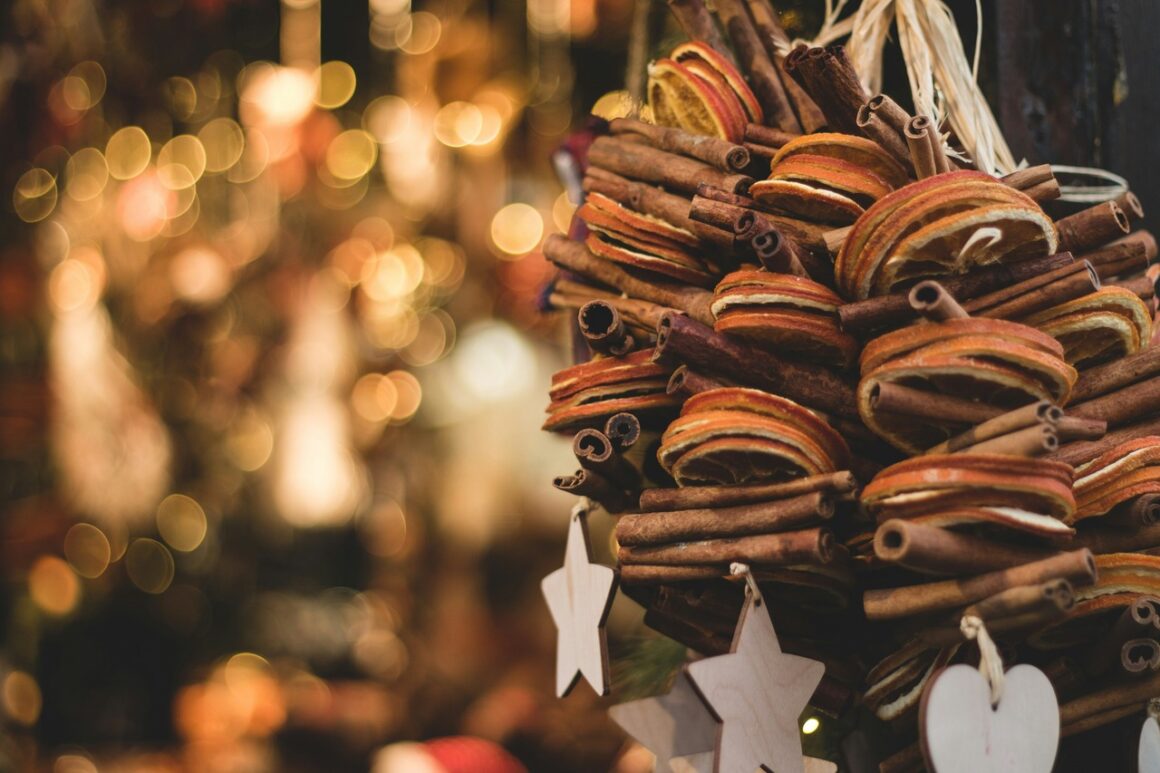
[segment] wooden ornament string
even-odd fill
[[[748,564],[740,562],[735,562],[730,565],[730,574],[735,577],[743,577],[746,584],[746,594],[754,597],[756,606],[760,606],[763,600],[762,594],[752,573]]]
[[[1004,671],[1001,657],[981,618],[971,615],[967,615],[961,618],[960,629],[966,639],[976,641],[978,645],[980,654],[979,671],[990,686],[992,708],[997,707],[1002,697],[1004,682]]]

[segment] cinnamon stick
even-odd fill
[[[991,572],[967,579],[951,580],[899,588],[866,591],[862,597],[867,618],[873,620],[895,619],[965,606],[1012,587],[1037,584],[1056,579],[1066,579],[1077,585],[1089,585],[1096,581],[1096,569],[1091,552],[1085,549],[1058,554],[1049,558],[1004,570]]]
[[[667,189],[691,194],[695,192],[699,183],[705,182],[726,190],[738,192],[747,190],[754,180],[746,175],[725,173],[703,162],[660,150],[644,144],[628,142],[615,137],[603,136],[597,138],[589,148],[588,156],[589,164],[629,178],[662,185]]]
[[[889,96],[881,93],[870,98],[866,103],[867,107],[878,116],[900,136],[904,133],[907,125],[912,116]]]
[[[1073,544],[1085,547],[1097,554],[1103,554],[1125,552],[1139,552],[1160,546],[1160,526],[1155,525],[1133,529],[1102,528],[1097,525],[1078,529],[1073,539]]]
[[[581,469],[572,475],[556,477],[553,482],[554,487],[562,491],[578,496],[588,497],[599,502],[606,510],[612,513],[622,512],[631,507],[631,500],[625,492],[594,471]]]
[[[584,191],[599,193],[608,197],[629,208],[660,219],[676,227],[692,232],[692,222],[689,217],[689,200],[654,186],[632,181],[614,173],[597,167],[590,167],[581,183]]]
[[[631,298],[625,298],[613,292],[566,279],[560,278],[555,282],[554,291],[550,297],[553,306],[564,308],[574,308],[578,312],[581,307],[591,300],[599,300],[613,307],[624,321],[635,327],[653,330],[663,313],[673,309],[652,302]]]
[[[1062,190],[1059,183],[1055,178],[1051,179],[1023,190],[1026,195],[1034,201],[1040,204],[1058,199],[1062,194]]]
[[[938,174],[940,166],[938,159],[942,153],[941,142],[937,137],[937,132],[928,116],[913,116],[905,127],[904,136],[907,143],[912,164],[918,179],[922,179]]]
[[[890,383],[879,383],[871,390],[870,403],[874,410],[937,421],[954,421],[966,424],[979,424],[1002,414],[1004,409],[962,398],[925,391]]]
[[[801,127],[790,105],[786,94],[773,63],[762,44],[749,14],[741,0],[715,0],[715,10],[737,53],[740,66],[747,76],[764,114],[764,123],[786,131],[801,132]]]
[[[1004,454],[1028,457],[1034,457],[1057,451],[1059,444],[1054,425],[1046,424],[1038,424],[968,446],[962,449],[962,453],[979,453]]]
[[[1134,354],[1121,358],[1109,363],[1081,372],[1071,394],[1071,401],[1075,403],[1084,402],[1100,395],[1106,394],[1142,380],[1160,374],[1160,347],[1147,347]]]
[[[950,294],[961,302],[998,290],[1008,285],[1017,283],[1072,262],[1075,258],[1069,253],[1064,252],[1054,255],[1010,264],[988,267],[957,277],[942,279],[941,284]],[[898,326],[916,318],[918,314],[910,307],[907,293],[895,293],[839,306],[839,317],[843,330],[853,335],[864,337],[874,331],[892,326]]]
[[[908,297],[911,307],[917,312],[931,322],[939,322],[954,319],[963,319],[969,316],[962,306],[936,281],[928,280],[919,283],[912,288]]]
[[[893,128],[879,113],[872,108],[871,102],[867,102],[859,110],[856,117],[856,124],[863,134],[875,142],[906,169],[910,169],[912,165],[912,159],[908,146],[901,133]]]
[[[1056,579],[1044,583],[1011,588],[988,597],[965,608],[962,615],[975,615],[988,622],[993,619],[1023,614],[1044,606],[1054,607],[1066,611],[1075,607],[1075,596],[1070,583],[1063,579]]]
[[[1082,440],[1063,444],[1057,452],[1051,454],[1048,458],[1077,466],[1129,440],[1160,434],[1160,417],[1152,417],[1107,433],[1099,440]]]
[[[1121,503],[1099,519],[1102,524],[1133,528],[1155,525],[1160,522],[1160,494],[1141,494]]]
[[[1000,181],[1017,190],[1026,191],[1039,185],[1057,180],[1049,164],[1042,164],[1025,168],[1000,177]]]
[[[732,51],[726,44],[709,11],[701,0],[668,0],[669,7],[679,25],[690,39],[704,43],[719,53],[731,62],[736,62]]]
[[[1153,279],[1147,276],[1141,276],[1130,279],[1114,281],[1109,283],[1111,286],[1120,287],[1129,291],[1146,301],[1151,300],[1155,295],[1155,284]]]
[[[813,252],[825,249],[823,235],[829,227],[823,225],[780,214],[779,210],[746,196],[724,190],[707,183],[699,186],[693,201],[695,206],[700,199],[703,207],[705,200],[715,201],[741,208],[754,210],[758,212],[775,227],[788,233]]]
[[[747,4],[758,36],[769,58],[774,64],[782,86],[804,132],[809,133],[816,132],[825,126],[826,120],[822,112],[796,81],[785,72],[781,65],[784,59],[782,52],[788,52],[790,41],[788,35],[781,26],[776,12],[768,0],[748,0]]]
[[[1129,233],[1130,227],[1127,216],[1114,201],[1108,201],[1086,209],[1057,221],[1056,226],[1059,233],[1059,250],[1063,251],[1080,252],[1101,246]]]
[[[1123,670],[1130,674],[1141,674],[1160,670],[1160,642],[1150,638],[1127,640],[1121,648],[1120,663]]]
[[[946,575],[970,575],[1010,568],[1046,558],[1057,552],[1049,549],[1025,547],[972,535],[899,519],[890,519],[881,524],[876,531],[873,545],[875,555],[882,561],[925,574]]]
[[[770,272],[788,274],[805,277],[809,275],[802,263],[810,261],[804,249],[793,240],[770,227],[751,237],[751,249],[758,261]]]
[[[1102,438],[1107,431],[1107,422],[1098,420],[1085,419],[1071,416],[1064,416],[1056,423],[1056,433],[1061,444],[1077,440],[1090,440]]]
[[[695,235],[702,244],[714,249],[718,255],[730,255],[735,247],[733,234],[729,231],[702,222],[692,221],[690,228],[691,232]]]
[[[776,150],[780,148],[792,140],[802,135],[781,130],[776,128],[753,123],[747,123],[744,138],[746,142],[752,143]]]
[[[708,508],[646,513],[622,516],[616,527],[616,536],[620,545],[630,547],[729,537],[736,537],[787,531],[816,525],[834,516],[834,503],[826,494],[817,492],[787,499],[719,508]]]
[[[640,497],[640,511],[653,512],[738,505],[788,498],[819,492],[834,495],[848,494],[856,489],[857,483],[852,474],[846,470],[832,473],[806,477],[780,483],[766,483],[724,486],[704,486],[677,488],[655,488],[642,491]]]
[[[710,309],[713,297],[712,292],[682,285],[644,280],[627,272],[610,262],[595,256],[582,244],[570,240],[559,234],[552,234],[544,242],[543,250],[545,257],[558,266],[614,288],[632,297],[684,311],[693,318],[711,323],[714,319]]]
[[[609,127],[613,135],[633,134],[645,137],[655,147],[666,152],[687,156],[704,162],[726,172],[743,172],[751,163],[750,153],[743,147],[719,138],[695,134],[677,128],[660,126],[629,118],[619,118],[611,121]]]
[[[704,391],[726,387],[728,384],[691,369],[686,365],[680,365],[673,372],[666,387],[666,393],[672,395],[681,395],[687,398]]]
[[[842,46],[808,48],[803,43],[789,53],[783,63],[783,68],[806,92],[822,112],[831,130],[854,134],[859,133],[856,121],[858,109],[869,99]]]
[[[1091,264],[1081,260],[1077,260],[1056,269],[969,301],[964,306],[972,315],[1000,319],[1018,319],[1096,291],[1100,286],[1099,277]]]
[[[1136,597],[1123,611],[1114,623],[1089,650],[1086,659],[1086,671],[1093,676],[1099,676],[1107,672],[1119,661],[1123,644],[1128,640],[1145,637],[1154,638],[1160,635],[1160,599],[1147,596]]]
[[[928,449],[925,454],[939,454],[955,452],[987,440],[1005,435],[1025,428],[1043,424],[1057,425],[1062,417],[1062,410],[1048,401],[1042,400],[1001,414],[992,419],[983,422],[962,433]]]
[[[1099,249],[1079,256],[1080,259],[1086,259],[1094,265],[1101,279],[1108,279],[1126,273],[1133,273],[1144,270],[1148,267],[1149,263],[1146,253],[1146,246],[1142,241],[1137,240],[1130,242],[1114,242]]]
[[[825,564],[833,559],[833,535],[827,529],[813,528],[796,531],[723,539],[712,539],[668,545],[637,547],[621,547],[617,554],[621,564],[644,564],[678,566],[721,565],[742,562],[755,566],[787,566],[806,563]]]
[[[1113,200],[1127,216],[1130,224],[1134,224],[1138,221],[1143,219],[1145,215],[1144,209],[1139,199],[1134,193],[1129,190],[1122,193]]]
[[[740,343],[716,332],[709,326],[681,314],[670,313],[664,315],[658,325],[654,361],[664,358],[676,360],[699,370],[719,373],[740,384],[753,386],[771,391],[808,406],[844,416],[856,416],[853,388],[831,371],[818,366],[786,361],[769,352]]]
[[[620,356],[626,354],[634,348],[635,342],[628,333],[618,311],[614,306],[603,300],[592,300],[579,309],[577,317],[580,331],[593,351],[604,355]]]
[[[613,415],[605,422],[604,433],[617,451],[628,451],[640,438],[642,429],[640,420],[632,413],[622,412]]]
[[[679,566],[636,564],[626,564],[619,567],[620,582],[624,584],[659,584],[663,583],[715,579],[728,575],[728,567],[698,566]]]
[[[572,450],[582,468],[604,478],[624,490],[640,488],[640,473],[617,452],[609,438],[601,431],[589,428],[578,431],[573,440]]]
[[[1106,421],[1109,427],[1117,427],[1128,424],[1160,411],[1160,376],[1154,376],[1147,379],[1116,390],[1105,395],[1069,406],[1068,413],[1078,417]]]

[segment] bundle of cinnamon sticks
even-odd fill
[[[546,297],[571,320],[581,361],[555,377],[545,429],[570,435],[579,469],[555,480],[559,489],[594,500],[614,515],[621,587],[646,609],[644,623],[704,654],[726,650],[743,594],[729,564],[746,562],[762,587],[784,647],[825,660],[828,674],[813,702],[822,710],[841,712],[857,697],[894,726],[896,749],[915,737],[918,700],[935,669],[968,657],[957,622],[964,613],[981,617],[1004,650],[1004,662],[1040,664],[1066,699],[1064,733],[1079,733],[1144,709],[1143,690],[1160,668],[1160,635],[1125,622],[1160,590],[1160,520],[1160,359],[1153,338],[1156,241],[1140,225],[1144,210],[1131,192],[1070,215],[1056,209],[1060,186],[1047,164],[996,178],[976,170],[945,128],[863,88],[841,48],[792,48],[767,0],[668,0],[689,39],[649,68],[648,104],[637,114],[611,120],[579,161],[586,198],[568,237],[548,236],[543,254],[561,270]],[[922,763],[904,749],[884,770]]]

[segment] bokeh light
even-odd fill
[[[357,82],[357,76],[353,67],[347,63],[339,60],[334,60],[322,64],[315,72],[317,87],[315,102],[319,107],[326,109],[336,109],[347,103],[355,93]]]
[[[498,211],[492,219],[490,232],[493,245],[506,257],[518,257],[524,255],[538,246],[544,234],[543,218],[535,208],[525,203],[517,202],[507,205]]]
[[[175,550],[182,552],[190,552],[195,550],[202,544],[208,529],[208,522],[205,512],[199,503],[191,497],[181,494],[171,494],[161,501],[157,509],[156,520],[158,531],[164,541]]]
[[[141,590],[150,594],[161,594],[170,586],[175,574],[175,564],[171,552],[158,541],[148,538],[137,538],[130,544],[124,556],[125,570],[130,580]]]
[[[55,616],[62,616],[72,611],[80,600],[81,591],[79,580],[67,562],[55,556],[40,556],[29,570],[28,580],[30,596],[39,608],[48,614]]]
[[[11,671],[4,677],[0,691],[3,699],[3,706],[6,716],[16,723],[27,726],[35,725],[40,715],[42,707],[42,694],[39,686],[32,676],[22,671]]]
[[[80,523],[72,525],[66,535],[63,546],[65,556],[75,572],[85,578],[94,579],[102,575],[108,567],[112,558],[112,548],[106,535],[96,526],[86,523]]]
[[[128,126],[119,130],[112,135],[106,145],[105,154],[110,175],[119,180],[129,180],[142,173],[148,165],[152,156],[152,147],[149,137],[140,126]]]
[[[43,168],[34,168],[21,175],[14,188],[12,200],[14,209],[21,220],[30,224],[43,220],[51,214],[57,203],[58,191],[55,177]]]

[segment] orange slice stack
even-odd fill
[[[643,270],[685,283],[710,288],[717,277],[697,254],[698,240],[688,231],[635,211],[599,193],[590,193],[578,212],[579,217],[587,224],[590,232],[585,243],[594,254],[629,268]]]
[[[749,194],[763,203],[807,219],[825,223],[844,224],[852,223],[872,204],[906,182],[906,174],[902,167],[873,141],[851,135],[832,133],[821,133],[799,137],[786,144],[772,158],[769,179],[752,184]]]
[[[741,338],[779,353],[798,357],[805,360],[846,368],[853,364],[858,352],[858,343],[839,329],[837,310],[842,300],[829,288],[804,277],[751,270],[742,270],[726,275],[716,287],[711,309],[716,318],[715,329],[720,333]]]
[[[1075,514],[1076,505],[1071,486],[1072,468],[1065,463],[999,454],[935,454],[911,458],[884,469],[863,489],[862,502],[880,522],[893,518],[904,518],[943,528],[970,528],[975,530],[1016,532],[1048,538],[1066,537],[1074,532],[1065,522]]]
[[[1148,436],[1120,444],[1076,469],[1074,488],[1077,504],[1077,509],[1072,520],[1076,521],[1104,515],[1117,506],[1144,494],[1160,494],[1160,437]]]
[[[984,173],[971,171],[956,171],[933,176],[907,185],[881,198],[856,219],[835,261],[835,275],[839,289],[847,299],[860,300],[889,292],[920,279],[963,273],[974,267],[999,262],[1011,262],[1051,254],[1057,249],[1058,236],[1053,222],[1031,198]]]
[[[969,318],[936,323],[926,323],[896,330],[871,341],[863,350],[860,361],[862,377],[857,392],[858,410],[866,426],[897,448],[916,455],[968,427],[968,422],[949,419],[942,421],[877,411],[873,398],[881,384],[894,384],[974,401],[1008,410],[1043,399],[1064,404],[1078,375],[1063,359],[1063,348],[1055,339],[1029,326],[1004,320]]]
[[[553,376],[549,393],[551,401],[547,409],[548,416],[542,428],[548,431],[570,433],[586,427],[598,427],[616,413],[631,412],[644,418],[675,413],[680,399],[666,395],[666,386],[672,369],[650,361],[651,351],[641,350],[622,358],[600,358],[559,371]]]
[[[1134,293],[1120,287],[1108,286],[1090,294],[1045,310],[1022,320],[1055,338],[1064,346],[1064,357],[1071,364],[1079,368],[1084,368],[1135,353],[1148,344],[1152,336],[1152,315],[1146,304]]]
[[[843,438],[815,413],[786,398],[749,388],[722,388],[699,393],[686,401],[678,418],[671,423],[663,434],[657,456],[662,467],[669,472],[680,486],[737,483],[787,479],[847,469],[849,462],[849,451]]]
[[[755,96],[742,76],[730,62],[707,46],[694,42],[684,44],[673,50],[671,57],[659,59],[649,65],[647,95],[653,119],[659,125],[681,128],[693,133],[717,137],[733,142],[741,142],[744,137],[746,122],[762,123],[762,113]]]

